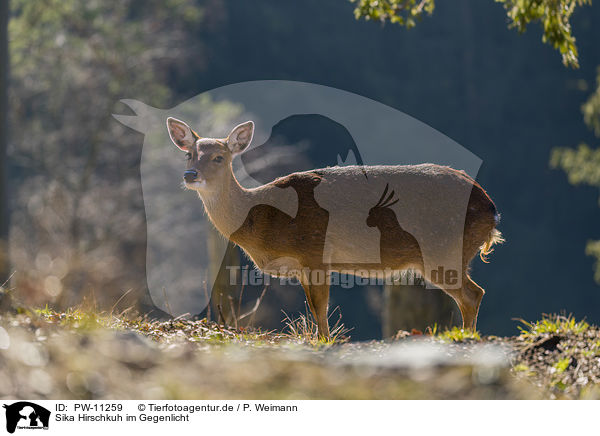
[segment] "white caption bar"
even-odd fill
[[[53,434],[78,436],[134,434],[141,431],[145,435],[186,434],[204,434],[208,431],[219,431],[223,435],[325,435],[372,435],[376,434],[411,435],[478,435],[536,434],[543,428],[543,434],[582,434],[596,428],[595,420],[598,403],[591,401],[326,401],[241,401],[219,400],[193,401],[50,401],[2,400],[5,407],[0,419],[0,434],[48,436]]]

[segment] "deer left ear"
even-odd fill
[[[227,141],[227,145],[233,155],[239,154],[245,151],[248,146],[251,142],[253,137],[254,127],[254,123],[251,121],[247,121],[247,122],[240,124],[234,128],[228,136]]]

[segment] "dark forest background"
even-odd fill
[[[166,109],[214,87],[250,80],[278,79],[310,82],[346,90],[384,103],[429,124],[484,160],[477,180],[487,189],[502,214],[500,228],[507,241],[490,256],[491,264],[474,263],[474,277],[486,290],[477,327],[485,334],[514,334],[515,318],[536,319],[543,313],[564,311],[600,323],[600,287],[594,280],[594,257],[584,254],[587,241],[600,238],[598,191],[595,187],[570,185],[564,172],[549,165],[553,148],[598,143],[583,121],[581,107],[596,87],[597,67],[600,63],[600,4],[576,11],[572,22],[579,50],[580,69],[566,68],[553,48],[541,42],[541,26],[533,25],[523,34],[508,29],[503,6],[492,1],[462,0],[439,2],[434,13],[409,30],[397,25],[355,20],[351,2],[310,0],[299,2],[229,0],[146,2],[125,0],[117,6],[96,2],[64,1],[28,2],[13,0],[9,33],[10,60],[8,176],[12,286],[16,297],[28,303],[68,307],[92,299],[101,307],[137,305],[143,311],[153,307],[145,289],[145,223],[139,169],[143,137],[119,124],[110,114],[129,111],[119,100],[127,97]],[[353,327],[352,337],[358,339],[381,337],[382,290],[333,289],[331,307],[340,306],[346,326]],[[280,323],[282,306],[288,313],[303,310],[302,290],[290,287],[292,301],[276,292],[265,296],[262,320],[271,327]]]

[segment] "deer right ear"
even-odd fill
[[[197,139],[197,136],[188,125],[184,122],[174,118],[170,117],[167,120],[167,125],[170,137],[172,141],[176,146],[182,150],[187,152],[191,151]]]

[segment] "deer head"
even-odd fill
[[[240,124],[234,128],[226,138],[219,139],[215,138],[202,138],[188,126],[185,122],[169,117],[167,123],[169,134],[172,141],[180,150],[186,153],[186,168],[183,174],[183,178],[185,187],[200,192],[215,191],[226,183],[232,176],[232,160],[235,155],[243,153],[247,148],[252,140],[254,129],[254,123],[250,121]]]

